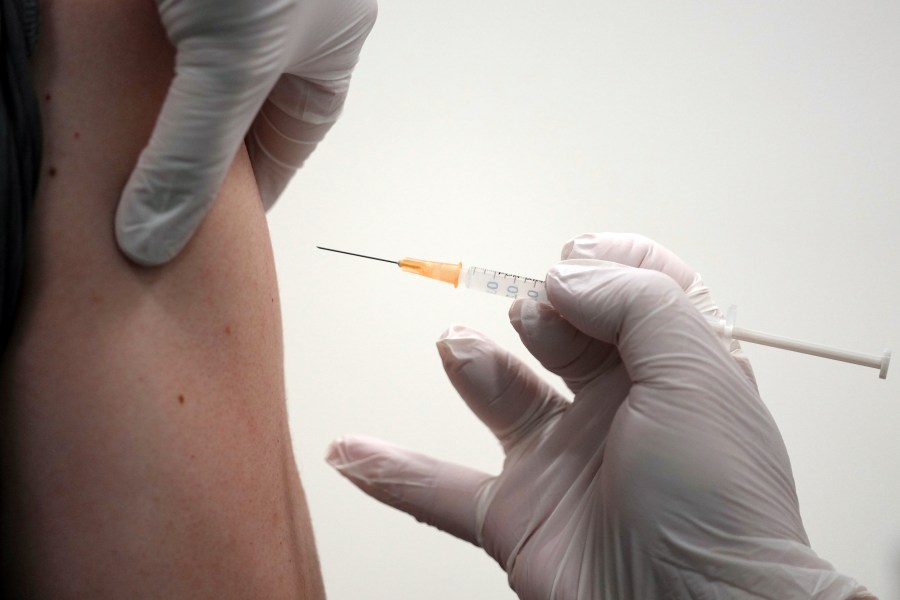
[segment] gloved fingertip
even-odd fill
[[[548,273],[548,279],[552,278],[560,282],[564,282],[569,285],[578,285],[578,283],[591,279],[599,271],[619,271],[631,268],[623,264],[606,260],[577,258],[565,260],[553,266]]]
[[[202,217],[187,214],[183,211],[174,210],[167,212],[159,212],[142,196],[133,191],[126,189],[119,203],[115,217],[114,231],[117,244],[121,252],[132,262],[142,267],[154,267],[164,265],[176,257],[187,244],[198,223],[196,219]]]
[[[513,303],[510,309],[509,314],[510,322],[518,334],[523,338],[530,338],[538,327],[543,323],[561,319],[559,314],[552,306],[523,299],[520,299]]]
[[[596,266],[584,264],[582,261],[564,261],[550,268],[547,275],[546,283],[551,299],[554,292],[562,292],[566,294],[576,294],[585,287],[596,273]]]
[[[595,252],[585,252],[585,248],[592,248],[597,245],[598,234],[587,233],[583,233],[569,240],[563,247],[561,254],[561,260],[567,260],[574,257],[587,257],[595,255]]]
[[[527,301],[524,299],[516,299],[510,306],[508,313],[508,317],[515,330],[518,331],[521,326],[521,322],[523,317],[523,310],[527,312],[527,307],[522,307]]]
[[[445,340],[469,337],[473,333],[475,333],[474,330],[462,325],[452,325],[442,332],[438,339],[438,343]]]
[[[136,245],[131,244],[129,240],[124,240],[120,238],[117,241],[120,251],[133,263],[141,267],[150,268],[162,266],[171,261],[177,255],[177,251],[161,251],[150,249],[146,244]]]
[[[457,365],[471,359],[474,349],[488,340],[484,335],[473,329],[459,325],[454,325],[443,332],[435,344],[445,366]]]
[[[347,452],[347,448],[345,442],[345,438],[339,437],[332,441],[328,446],[325,459],[327,463],[337,470],[339,470],[350,461]]]
[[[379,460],[388,449],[387,445],[376,440],[360,436],[343,436],[332,441],[328,448],[326,455],[326,462],[344,476],[358,485],[370,484],[379,471]]]
[[[167,258],[150,251],[148,240],[151,237],[145,224],[137,219],[128,217],[127,203],[134,201],[123,199],[116,214],[114,231],[117,245],[122,253],[132,262],[140,266],[147,267],[158,266],[166,262]]]
[[[560,256],[561,260],[566,260],[571,254],[574,248],[577,238],[577,237],[568,241],[562,248]]]

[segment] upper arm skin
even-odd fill
[[[116,250],[112,221],[119,195],[151,131],[173,73],[173,53],[158,20],[154,0],[45,0],[42,4],[42,30],[34,70],[45,133],[43,173],[31,223],[25,291],[16,330],[0,374],[4,470],[3,503],[5,569],[20,592],[35,597],[324,598],[306,505],[292,453],[284,400],[281,325],[275,274],[265,217],[245,150],[238,153],[212,211],[182,254],[167,266],[148,270],[131,264]]]

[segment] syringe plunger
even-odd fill
[[[891,349],[885,349],[881,355],[855,352],[753,330],[734,325],[735,306],[730,308],[727,318],[706,317],[712,328],[728,342],[732,339],[779,348],[879,369],[879,378],[885,379],[890,365]]]

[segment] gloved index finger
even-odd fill
[[[632,267],[654,270],[664,273],[676,281],[686,291],[694,282],[697,274],[693,268],[674,253],[664,246],[643,235],[628,233],[614,233],[606,232],[585,234],[575,237],[564,246],[561,255],[562,260],[579,259],[589,259],[609,261]]]
[[[566,410],[570,403],[519,360],[476,331],[457,326],[448,329],[438,341],[437,346],[446,373],[451,382],[468,406],[499,440],[507,452],[549,420]]]
[[[605,233],[583,234],[569,241],[562,250],[562,259],[589,259],[604,260],[632,267],[659,271],[674,279],[687,294],[690,301],[701,314],[713,316],[722,316],[722,312],[714,301],[710,292],[703,282],[699,273],[685,261],[661,244],[643,235],[628,233]],[[739,351],[739,345],[735,341],[733,351]]]

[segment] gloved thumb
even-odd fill
[[[494,477],[473,469],[439,460],[372,438],[355,436],[336,439],[329,447],[326,459],[329,464],[363,491],[379,501],[409,514],[419,521],[436,527],[459,538],[480,546],[477,532],[479,528],[478,500],[488,489]]]
[[[159,265],[173,258],[186,244],[208,211],[243,138],[283,67],[280,63],[287,42],[287,14],[294,7],[292,2],[273,2],[270,10],[262,11],[251,2],[243,1],[222,5],[210,11],[199,10],[195,2],[166,2],[160,4],[160,13],[169,35],[176,47],[176,72],[151,137],[125,187],[116,214],[116,236],[120,249],[134,262],[147,266]]]
[[[615,345],[634,383],[660,382],[681,385],[693,374],[706,376],[711,370],[722,372],[732,371],[735,365],[724,351],[711,329],[674,279],[658,271],[629,267],[605,261],[579,259],[563,261],[549,271],[547,279],[548,296],[563,318],[584,333],[601,341]]]

